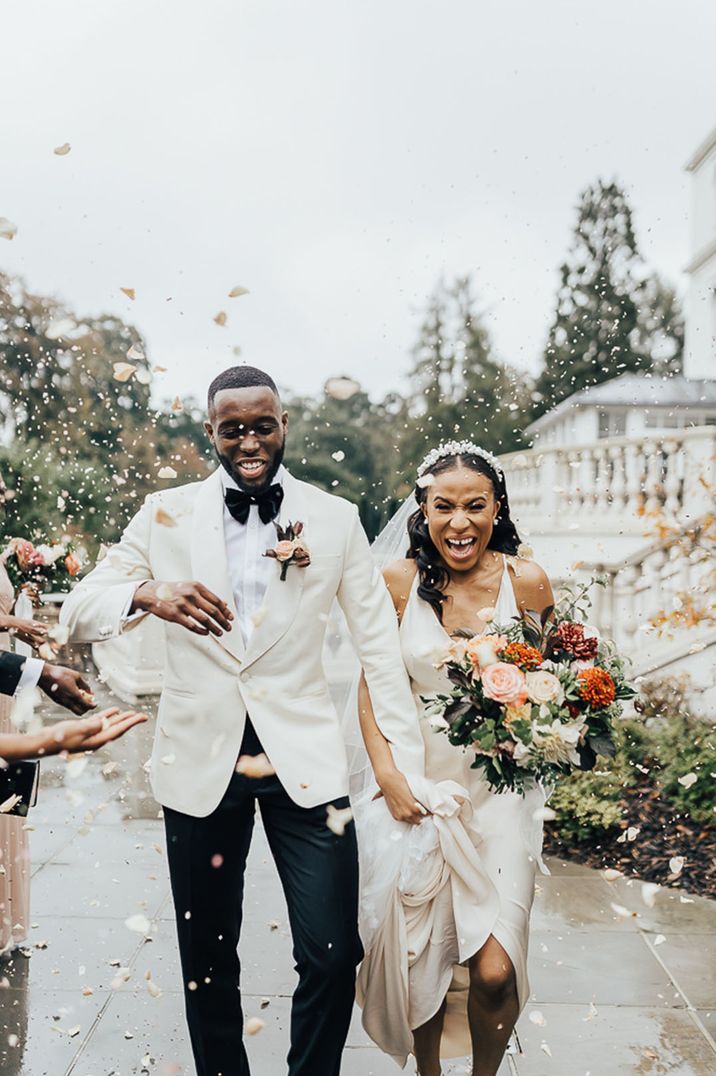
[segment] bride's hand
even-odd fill
[[[393,818],[398,821],[419,824],[429,812],[418,802],[412,792],[404,775],[398,770],[394,769],[389,774],[381,776],[378,780],[380,791],[375,798],[383,796]]]

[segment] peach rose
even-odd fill
[[[509,707],[519,706],[527,700],[527,694],[525,684],[525,675],[517,666],[499,661],[485,667],[481,673],[481,681],[485,695],[503,705]]]
[[[526,684],[528,697],[535,703],[539,705],[550,703],[561,703],[564,698],[564,691],[558,678],[552,673],[546,670],[538,670],[526,673]]]
[[[482,669],[496,662],[500,651],[505,647],[507,641],[505,637],[497,635],[477,635],[468,640],[465,650],[467,656],[476,668]]]
[[[290,560],[294,553],[294,543],[289,540],[283,540],[278,542],[274,548],[274,552],[277,559],[282,562]]]
[[[27,570],[30,566],[37,563],[34,559],[35,548],[31,542],[23,539],[14,539],[12,545],[19,566],[23,571]]]
[[[70,576],[73,577],[77,575],[81,569],[82,563],[75,553],[70,552],[65,558],[64,563]]]

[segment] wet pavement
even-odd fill
[[[156,805],[148,795],[142,766],[148,755],[152,729],[147,726],[69,770],[61,759],[44,762],[40,800],[30,816],[32,865],[31,927],[27,945],[0,962],[0,1073],[4,1076],[190,1076],[193,1072],[185,1029],[162,825]],[[716,903],[670,890],[659,891],[652,908],[644,901],[639,882],[609,881],[588,868],[551,860],[552,877],[540,879],[532,923],[530,970],[533,996],[518,1026],[516,1051],[504,1061],[499,1076],[613,1076],[668,1073],[699,1076],[716,1072]],[[259,1016],[265,1027],[246,1041],[254,1076],[280,1076],[285,1073],[290,997],[295,981],[285,906],[274,867],[259,826],[254,839],[247,872],[246,911],[241,944],[246,1016]],[[342,1076],[388,1076],[401,1070],[368,1042],[356,1015],[345,1054]],[[467,1073],[467,1062],[457,1061],[445,1066],[446,1076]]]

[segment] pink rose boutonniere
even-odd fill
[[[275,546],[265,552],[264,556],[277,560],[281,566],[280,580],[285,581],[288,568],[292,563],[300,567],[307,567],[310,563],[310,552],[304,540],[301,536],[303,532],[303,523],[299,521],[293,523],[289,522],[286,528],[282,528],[278,523],[274,523],[277,533],[278,540]]]

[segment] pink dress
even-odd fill
[[[26,819],[0,814],[0,953],[8,950],[26,938],[29,928],[30,864],[27,832],[23,828]],[[14,599],[13,589],[4,567],[0,564],[0,613],[6,615],[10,613]],[[16,732],[11,723],[12,698],[0,695],[0,733]],[[0,649],[10,649],[10,641],[7,633],[0,632]]]

